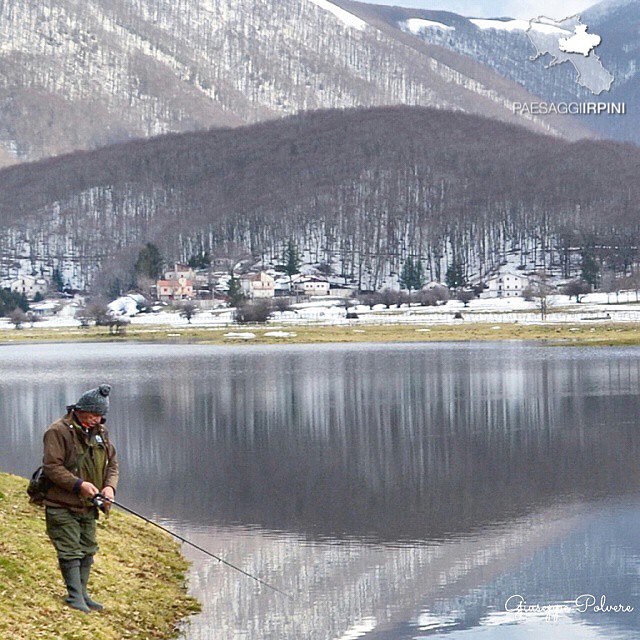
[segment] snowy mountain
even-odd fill
[[[603,40],[597,51],[604,65],[611,71],[616,78],[608,99],[627,103],[630,113],[628,118],[592,118],[590,122],[586,121],[587,126],[593,127],[614,138],[640,143],[640,120],[637,115],[640,98],[640,3],[635,0],[615,0],[597,5],[583,14],[583,20],[593,26],[593,30],[599,34]]]
[[[565,118],[535,119],[513,115],[513,102],[531,98],[521,87],[486,67],[445,48],[431,46],[371,16],[372,20],[327,0],[40,0],[3,0],[0,4],[0,164],[42,158],[77,149],[89,149],[131,138],[220,126],[235,126],[289,115],[302,110],[406,103],[463,111],[523,124],[534,130],[575,138],[590,134]]]
[[[550,56],[542,56],[535,60],[536,50],[526,32],[532,26],[529,21],[506,18],[492,19],[474,19],[447,12],[372,5],[346,0],[339,0],[341,5],[373,23],[380,22],[430,44],[437,45],[472,58],[548,101],[560,102],[601,100],[628,103],[630,113],[622,118],[602,116],[580,118],[583,124],[604,136],[629,141],[640,142],[640,121],[634,108],[640,97],[640,80],[638,75],[640,43],[640,3],[635,0],[608,0],[582,13],[582,22],[589,26],[589,32],[601,36],[602,44],[595,50],[603,66],[615,79],[610,91],[596,96],[576,82],[577,73],[571,64],[560,64],[549,68]],[[550,28],[543,23],[533,23],[533,29]]]

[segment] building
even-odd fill
[[[193,281],[182,277],[176,280],[171,279],[159,280],[156,283],[156,295],[159,300],[168,301],[191,299],[194,295],[194,288]]]
[[[173,270],[166,271],[164,275],[164,280],[177,281],[181,279],[185,279],[193,282],[196,278],[196,274],[193,268],[189,267],[188,265],[184,265],[176,263]]]
[[[295,280],[293,286],[296,293],[311,297],[320,296],[329,296],[330,284],[327,279],[317,276],[304,276]]]
[[[522,296],[524,291],[530,285],[530,278],[524,275],[511,272],[506,272],[497,274],[486,281],[487,288],[482,296],[491,298],[502,297],[517,297]]]
[[[48,289],[48,282],[43,278],[37,278],[33,276],[21,276],[11,281],[9,285],[10,290],[16,293],[23,294],[27,299],[32,300],[39,294],[44,297]]]
[[[275,294],[275,280],[272,276],[262,270],[261,272],[248,274],[241,277],[240,281],[243,293],[250,298],[273,298]]]

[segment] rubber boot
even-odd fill
[[[89,581],[89,578],[94,559],[92,555],[87,555],[82,560],[80,566],[80,572],[83,596],[86,603],[89,608],[98,611],[103,610],[103,605],[91,599],[87,592],[87,585]]]
[[[83,595],[82,585],[80,571],[80,559],[73,560],[60,560],[59,563],[61,571],[68,592],[68,596],[64,601],[72,608],[82,611],[86,613],[91,613],[89,609]]]

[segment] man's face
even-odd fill
[[[76,415],[81,424],[85,427],[91,428],[95,426],[100,423],[102,419],[101,415],[85,411],[76,411]]]

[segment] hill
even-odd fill
[[[468,273],[483,274],[498,266],[510,249],[517,250],[524,264],[544,267],[551,261],[562,261],[568,271],[571,251],[597,240],[603,247],[609,242],[618,249],[601,259],[614,263],[635,261],[639,227],[640,149],[631,145],[590,141],[568,142],[488,119],[433,109],[400,107],[321,111],[245,127],[164,136],[4,169],[0,174],[0,255],[4,274],[21,269],[49,273],[58,265],[81,287],[93,280],[99,267],[129,269],[141,244],[148,241],[156,242],[170,261],[204,253],[250,252],[266,261],[280,259],[285,242],[294,239],[309,262],[329,262],[336,272],[364,286],[378,287],[398,272],[407,255],[421,256],[429,277],[441,280],[452,261],[463,263]]]

